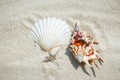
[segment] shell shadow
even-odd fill
[[[85,67],[85,63],[80,63],[75,59],[67,47],[65,54],[70,58],[68,59],[72,62],[71,63],[75,69],[78,69],[78,67],[81,67],[82,71],[86,74],[90,76],[90,75],[86,69]],[[90,68],[92,72],[94,77],[96,77],[96,76],[94,68],[90,67]]]
[[[90,68],[92,72],[94,77],[96,77],[95,71],[94,68],[90,67]]]

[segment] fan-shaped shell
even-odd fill
[[[42,20],[39,20],[39,21],[35,23],[35,25],[32,29],[32,35],[33,39],[44,51],[48,51],[59,46],[63,46],[69,42],[71,34],[71,32],[69,28],[70,28],[68,24],[67,24],[63,21],[61,19],[53,18],[46,18]]]

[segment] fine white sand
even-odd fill
[[[0,0],[0,80],[120,80],[120,0]],[[62,48],[58,54],[57,58],[54,62],[50,62],[46,63],[42,62],[48,54],[47,53],[40,50],[39,46],[35,46],[35,44],[31,38],[30,36],[31,28],[35,22],[46,17],[55,17],[60,18],[67,22],[71,27],[71,29],[72,29],[75,23],[75,22],[79,20],[81,25],[81,28],[85,30],[90,34],[94,36],[96,40],[101,44],[99,44],[99,48],[101,51],[101,56],[104,60],[104,64],[103,65],[99,65],[100,69],[99,71],[97,68],[92,69],[88,66],[86,64],[85,68],[82,66],[78,65],[74,59],[71,55],[70,52]]]

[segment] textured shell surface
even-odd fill
[[[35,23],[34,27],[32,29],[32,36],[34,41],[45,51],[50,51],[50,50],[59,46],[63,46],[67,44],[68,44],[69,41],[71,36],[70,26],[62,20],[57,18],[44,18],[46,19],[39,20],[39,21]]]
[[[83,56],[79,55],[75,55],[75,58],[80,62],[82,62],[83,58]]]

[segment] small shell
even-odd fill
[[[67,24],[63,21],[61,19],[53,18],[46,18],[42,20],[39,20],[39,21],[35,23],[35,25],[32,29],[32,36],[34,41],[45,51],[51,51],[49,50],[53,49],[53,51],[57,49],[58,46],[61,46],[59,47],[66,45],[64,44],[68,44],[69,40],[70,40],[71,32],[69,28],[70,28],[68,24]]]

